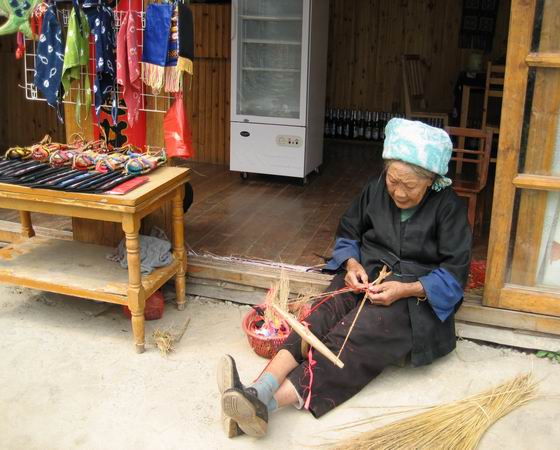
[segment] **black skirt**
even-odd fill
[[[367,300],[340,357],[344,364],[344,368],[340,369],[315,350],[312,354],[316,364],[312,367],[313,381],[311,388],[308,355],[301,355],[301,338],[294,331],[290,334],[283,348],[291,353],[300,365],[289,374],[288,378],[305,401],[311,391],[309,410],[317,419],[356,394],[387,367],[400,361],[409,354],[412,348],[412,333],[407,300],[402,298],[388,307],[374,305]],[[363,294],[344,293],[336,296],[324,303],[306,319],[310,330],[336,355],[340,349],[357,312]],[[327,291],[337,290],[344,287],[344,273],[336,275]]]

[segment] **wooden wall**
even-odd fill
[[[24,84],[24,77],[23,60],[15,60],[16,34],[0,37],[0,152],[4,152],[7,148],[18,145],[28,145],[39,141],[45,134],[49,134],[55,139],[64,141],[64,126],[57,123],[55,111],[44,102],[26,100],[24,89],[17,87]]]
[[[230,109],[230,51],[231,43],[230,38],[231,6],[227,4],[212,5],[206,4],[192,4],[194,18],[195,34],[195,53],[193,86],[187,100],[187,110],[191,120],[193,135],[193,141],[196,152],[194,160],[218,164],[229,164],[229,131]]]
[[[327,90],[327,104],[338,107],[400,112],[404,110],[402,102],[402,80],[400,58],[403,53],[419,54],[427,62],[429,69],[426,84],[426,96],[433,110],[451,110],[453,103],[453,88],[459,71],[465,67],[470,51],[458,48],[462,6],[461,0],[330,0],[329,47]],[[510,4],[510,0],[501,0],[492,54],[485,57],[494,59],[505,55]]]

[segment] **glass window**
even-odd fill
[[[302,23],[300,18],[292,20],[268,19],[261,18],[255,19],[246,16],[243,21],[242,28],[242,39],[247,42],[259,41],[263,41],[272,43],[277,42],[283,42],[296,45],[300,45]]]
[[[240,14],[245,15],[275,17],[280,17],[301,16],[303,8],[303,0],[240,0]]]
[[[241,0],[238,21],[239,37],[238,41],[237,94],[237,113],[243,115],[299,119],[300,114],[303,0],[288,0],[280,2],[275,0]]]
[[[256,70],[245,70],[238,87],[238,102],[237,113],[244,115],[249,115],[269,117],[299,118],[299,114],[300,106],[299,102],[300,94],[300,79],[299,74],[280,72]]]
[[[537,284],[546,287],[560,287],[560,191],[553,193],[549,193],[548,198],[543,227],[541,246],[539,254],[539,261],[537,277]]]
[[[560,92],[558,88],[560,84],[560,70],[556,68],[530,68],[527,90],[526,108],[520,148],[519,173],[560,176]]]
[[[524,189],[518,191],[515,203],[513,229],[510,251],[507,280],[509,283],[531,287],[550,289],[557,291],[560,286],[560,192],[550,192],[535,190]]]
[[[558,33],[558,25],[560,18],[560,13],[558,7],[558,0],[538,0],[535,17],[532,47],[532,51],[537,52],[556,52],[560,51],[560,33]]]
[[[560,284],[560,192],[550,192],[539,190],[517,189],[514,208],[512,235],[510,243],[507,281],[514,284],[557,292]],[[556,68],[533,68],[529,70],[520,152],[519,173],[549,176],[560,176],[560,92],[557,88],[560,84],[560,70]],[[560,52],[560,34],[558,28],[560,13],[556,0],[537,0],[532,46],[532,52]]]

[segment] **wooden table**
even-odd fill
[[[0,207],[19,210],[24,238],[0,250],[0,282],[128,306],[132,314],[132,325],[136,351],[141,354],[145,349],[144,327],[145,300],[174,275],[178,309],[184,309],[186,260],[184,245],[184,215],[183,208],[184,184],[189,178],[189,169],[174,167],[161,167],[149,176],[149,182],[124,195],[86,194],[32,188],[0,183]],[[115,252],[113,248],[72,241],[35,237],[29,212],[37,212],[121,223],[126,239],[128,270],[122,269],[118,263],[107,260],[106,255]],[[149,275],[142,277],[140,267],[140,254],[139,231],[142,218],[161,207],[167,201],[172,201],[173,263],[165,267],[157,269]]]

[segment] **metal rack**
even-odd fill
[[[24,88],[26,100],[34,101],[46,101],[34,85],[35,65],[37,41],[32,39],[24,38],[25,45],[24,62],[24,85],[19,87]],[[142,83],[141,102],[140,111],[160,113],[165,113],[169,109],[174,98],[173,93],[161,92],[158,94],[153,93],[149,87]],[[63,103],[68,104],[76,104],[79,97],[82,105],[85,104],[85,88],[80,84],[78,87],[74,82],[69,91],[63,99]],[[63,30],[67,29],[70,16],[71,9],[67,8],[59,8],[58,15]],[[114,11],[114,20],[115,36],[117,35],[125,15],[128,11]],[[145,25],[145,13],[142,5],[142,10],[137,12],[140,19],[142,30],[142,38],[138,45],[141,50],[143,47],[143,41]],[[117,98],[122,99],[122,86],[115,83],[115,94]],[[95,58],[93,54],[90,54],[90,63],[88,69],[88,73],[91,67],[95,67]],[[104,108],[111,108],[111,104],[105,103]],[[82,68],[82,76],[86,75]],[[88,76],[92,77],[91,72]]]

